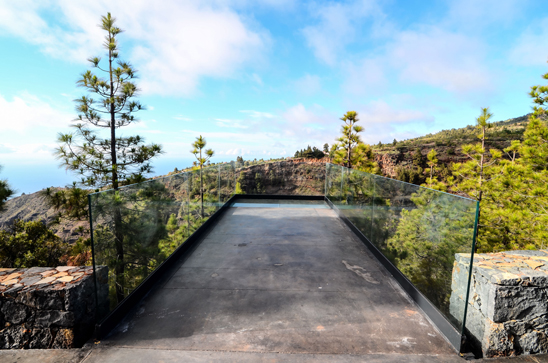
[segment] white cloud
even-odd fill
[[[362,122],[368,124],[398,124],[412,122],[432,122],[433,118],[427,115],[421,111],[409,109],[404,109],[392,107],[387,103],[383,101],[372,101],[368,104],[360,109],[359,113],[359,117]]]
[[[277,117],[274,115],[269,113],[251,110],[241,110],[240,112],[248,115],[253,118],[272,118]]]
[[[385,142],[390,141],[394,138],[399,140],[417,136],[421,134],[417,129],[417,126],[434,122],[434,118],[424,112],[412,109],[406,109],[399,107],[394,107],[383,101],[372,101],[366,105],[362,106],[357,109],[360,123],[365,129],[362,135],[363,141],[369,143],[376,143],[381,140]]]
[[[283,111],[282,118],[285,122],[279,125],[279,131],[282,139],[286,139],[293,140],[294,143],[310,143],[318,146],[326,141],[331,140],[336,136],[340,126],[338,118],[331,112],[318,105],[307,108],[303,104],[298,104]]]
[[[449,32],[437,27],[427,27],[420,31],[409,31],[401,32],[391,46],[388,56],[393,60],[394,67],[401,70],[400,78],[407,81],[426,84],[453,92],[461,93],[489,89],[493,88],[489,70],[484,65],[485,47],[479,40],[462,34]]]
[[[245,129],[249,127],[248,126],[241,123],[243,122],[239,120],[221,119],[214,119],[217,121],[216,125],[220,127],[224,127],[237,128]]]
[[[35,131],[38,129],[45,129],[58,130],[69,126],[74,116],[60,111],[54,108],[48,103],[41,99],[31,94],[25,92],[13,97],[11,101],[0,95],[0,126],[2,138],[6,138],[11,137],[9,132],[15,132],[21,134],[30,130]]]
[[[360,94],[373,94],[377,93],[384,88],[387,82],[385,75],[387,62],[385,58],[373,59],[365,58],[355,64],[350,62],[346,63],[343,68],[346,74],[346,78],[343,84],[343,89],[349,93]]]
[[[192,119],[185,117],[182,115],[176,115],[178,116],[173,116],[173,119],[184,121],[191,121]]]
[[[321,90],[321,81],[319,76],[315,75],[306,74],[300,78],[295,81],[295,87],[299,93],[306,95],[311,95],[316,93]]]
[[[368,33],[372,33],[377,29],[381,29],[379,23],[384,20],[384,16],[377,5],[376,0],[361,0],[348,3],[331,3],[321,6],[313,6],[312,12],[319,20],[317,25],[308,26],[302,29],[307,45],[312,49],[316,57],[327,64],[332,66],[337,63],[346,46],[351,43],[356,39],[358,34],[363,34],[360,31],[365,19],[371,17],[377,20],[377,25]]]
[[[88,57],[102,54],[103,31],[97,27],[101,16],[109,11],[118,18],[118,26],[127,31],[119,36],[122,59],[132,60],[140,71],[141,80],[139,84],[145,93],[186,95],[195,92],[201,77],[231,77],[242,65],[259,60],[269,44],[269,36],[265,31],[253,28],[245,19],[226,4],[214,0],[181,2],[175,1],[152,2],[144,0],[133,0],[130,7],[125,1],[99,0],[85,3],[63,0],[56,2],[44,0],[4,1],[0,7],[0,32],[19,37],[28,42],[39,46],[43,52],[56,58],[82,62]],[[54,20],[46,20],[45,13],[55,13]],[[137,41],[139,45],[129,50],[132,41]]]
[[[519,17],[528,4],[529,0],[484,0],[480,1],[474,0],[461,0],[449,2],[449,8],[446,22],[452,25],[457,26],[462,29],[470,30],[477,34],[482,28],[493,25],[499,27],[504,26],[509,23],[517,17]]]

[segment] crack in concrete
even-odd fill
[[[356,265],[352,265],[347,262],[348,261],[342,260],[342,262],[348,270],[352,271],[365,280],[373,284],[379,284],[379,282],[372,277],[370,273],[369,273],[362,267]]]

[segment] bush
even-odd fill
[[[21,220],[17,220],[6,230],[0,230],[0,267],[5,268],[53,267],[63,264],[60,259],[69,253],[70,249],[69,245],[65,243],[40,221],[34,221],[26,222]]]

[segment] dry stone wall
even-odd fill
[[[466,327],[476,345],[481,346],[484,357],[512,356],[522,354],[548,353],[548,250],[539,251],[513,251],[485,254],[476,254],[474,257],[466,323]],[[458,321],[462,320],[469,269],[470,254],[457,254],[453,270],[452,292],[450,304],[450,312]]]
[[[82,346],[91,336],[94,330],[96,307],[100,312],[108,309],[108,270],[106,266],[97,266],[98,298],[99,304],[97,308],[94,289],[93,268],[89,266],[80,267],[66,266],[62,266],[54,268],[35,267],[27,269],[18,269],[4,268],[0,269],[0,345],[0,349],[28,349],[69,348]]]

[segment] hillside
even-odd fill
[[[6,210],[0,214],[0,229],[5,229],[17,219],[21,219],[25,221],[32,221],[41,220],[48,224],[54,233],[66,242],[73,243],[82,235],[79,231],[80,227],[88,228],[90,224],[86,221],[63,221],[60,223],[53,223],[56,219],[57,214],[54,209],[49,207],[46,202],[40,191],[31,194],[27,194],[11,199],[6,202]]]
[[[411,169],[413,164],[413,156],[418,147],[425,158],[428,152],[433,149],[438,153],[439,164],[444,166],[439,169],[443,169],[453,163],[467,160],[466,156],[462,154],[461,145],[478,142],[477,133],[477,129],[472,125],[462,128],[447,130],[443,130],[437,133],[429,134],[415,138],[399,141],[394,145],[393,143],[372,145],[373,149],[376,154],[376,160],[379,164],[384,175],[393,178],[397,178],[397,169],[401,167]],[[501,121],[493,122],[491,127],[487,132],[487,147],[502,150],[510,145],[513,140],[523,140],[523,135],[528,121],[529,114],[523,116]]]

